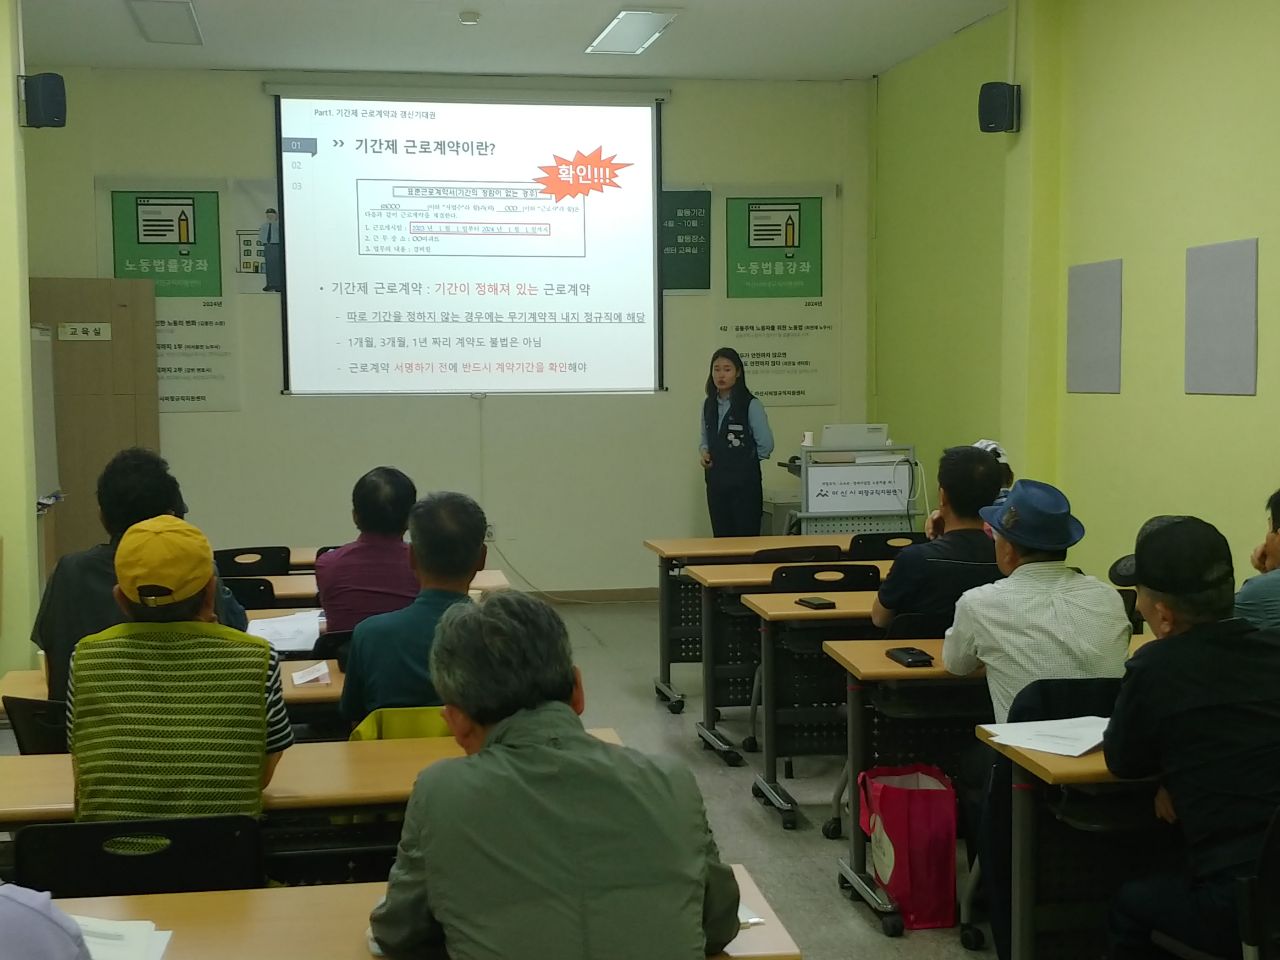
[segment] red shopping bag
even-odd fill
[[[956,924],[956,798],[950,779],[937,767],[919,764],[900,767],[876,767],[859,775],[861,797],[860,826],[870,839],[870,859],[874,876],[895,902],[908,929],[950,927]]]

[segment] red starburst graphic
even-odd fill
[[[598,147],[587,155],[578,150],[572,160],[554,154],[554,165],[538,167],[547,175],[534,180],[543,185],[543,193],[552,195],[557,202],[569,197],[583,196],[593,191],[603,192],[605,187],[621,188],[616,179],[617,172],[633,164],[616,162],[616,154],[604,158],[602,147]]]

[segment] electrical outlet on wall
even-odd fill
[[[496,538],[495,524],[486,524],[485,534],[484,538],[486,542],[493,542]]]

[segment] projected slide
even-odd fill
[[[346,101],[281,98],[280,129],[289,389],[295,393],[396,393],[589,392],[653,390],[657,381],[658,301],[655,258],[654,107]]]

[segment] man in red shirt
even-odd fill
[[[366,618],[404,608],[418,595],[419,585],[410,564],[409,547],[404,541],[410,511],[417,499],[416,487],[411,479],[399,469],[382,466],[369,471],[356,482],[352,495],[353,519],[360,533],[355,541],[319,556],[316,561],[316,574],[320,603],[324,609],[327,631],[349,631]]]

